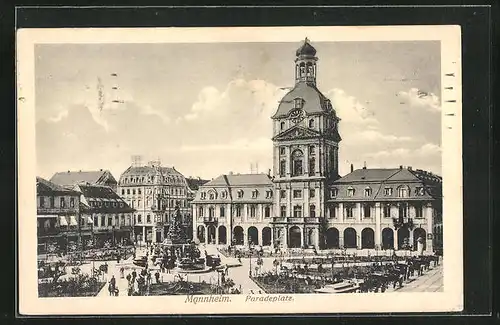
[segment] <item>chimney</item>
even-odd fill
[[[366,169],[366,161],[364,161],[363,169]]]
[[[271,169],[268,169],[268,176],[271,176]]]
[[[403,167],[401,164],[399,167],[400,170],[404,168]]]
[[[103,170],[104,169],[100,169],[101,173]]]
[[[354,167],[352,163],[350,166],[350,168],[351,174],[354,170]]]
[[[412,171],[412,166],[408,166],[407,169],[410,171]]]
[[[233,172],[231,171],[230,170],[229,175],[233,175]]]

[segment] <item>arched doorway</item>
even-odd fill
[[[262,231],[262,242],[263,246],[270,246],[272,242],[272,232],[270,227],[264,227]]]
[[[208,225],[208,243],[211,244],[215,244],[216,233],[216,229],[214,225],[210,225],[209,227]]]
[[[197,228],[197,237],[201,243],[204,243],[205,241],[205,227],[203,225],[199,225]]]
[[[382,249],[393,249],[394,247],[394,234],[392,229],[390,228],[384,228],[382,231]]]
[[[421,239],[421,241],[423,245],[423,250],[427,249],[426,248],[426,232],[424,229],[420,228],[416,228],[413,233],[413,250],[417,250],[418,248],[418,241],[420,237]]]
[[[361,233],[361,242],[362,240],[361,247],[363,249],[373,249],[375,246],[374,235],[374,231],[370,228],[364,228]]]
[[[333,227],[331,228],[329,228],[326,232],[326,247],[329,249],[335,248],[339,248],[339,232],[337,228]]]
[[[357,248],[357,240],[356,235],[357,237],[356,230],[352,228],[346,228],[344,231],[344,247],[347,248]]]
[[[289,247],[292,248],[300,248],[302,243],[302,233],[301,229],[297,226],[294,226],[290,228],[289,233]]]
[[[398,249],[403,249],[404,243],[407,242],[408,244],[412,244],[410,243],[409,242],[409,234],[410,236],[409,230],[405,227],[398,229]]]
[[[244,245],[244,237],[243,228],[240,226],[236,226],[233,230],[233,238],[235,245]]]
[[[219,226],[218,230],[219,232],[218,240],[218,244],[227,244],[227,231],[225,226]]]
[[[251,226],[251,227],[248,228],[248,239],[251,244],[257,245],[259,244],[258,239],[258,231],[256,227]]]

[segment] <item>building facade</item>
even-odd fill
[[[74,188],[80,195],[80,226],[82,241],[84,248],[89,247],[96,247],[113,246],[117,244],[126,245],[132,243],[134,222],[133,215],[134,211],[111,187],[99,185],[83,184],[77,184]]]
[[[252,244],[266,246],[272,245],[272,230],[271,223],[273,215],[273,197],[274,189],[270,175],[262,174],[231,174],[222,175],[200,187],[192,203],[193,215],[193,236],[203,243],[227,245],[227,244],[242,245]]]
[[[67,252],[71,247],[75,247],[80,241],[80,213],[79,209],[80,199],[80,195],[78,192],[64,188],[58,185],[39,177],[36,178],[37,196],[37,225],[38,253],[52,253],[58,251]]]
[[[393,169],[351,169],[351,173],[340,178],[338,170],[338,151],[341,138],[339,131],[339,118],[330,100],[321,93],[316,84],[317,62],[316,50],[307,38],[296,52],[294,69],[295,85],[280,101],[276,113],[272,116],[273,130],[273,178],[253,180],[244,188],[231,185],[234,175],[223,175],[199,188],[193,206],[194,223],[193,235],[203,242],[213,242],[213,234],[217,235],[218,227],[236,239],[236,244],[247,244],[246,237],[242,242],[236,234],[249,229],[248,219],[238,219],[235,209],[238,205],[235,191],[271,191],[260,204],[270,211],[271,218],[256,219],[257,229],[271,229],[271,240],[262,241],[262,245],[275,245],[282,248],[310,248],[395,249],[422,248],[428,251],[433,250],[433,231],[435,222],[442,220],[442,182],[440,177],[421,170],[401,167]],[[241,197],[247,208],[259,203],[247,197]],[[224,206],[224,218],[216,212]],[[219,237],[214,242],[223,244]],[[223,198],[219,192],[228,194]],[[249,180],[257,175],[248,175]]]
[[[117,181],[113,176],[110,171],[102,169],[98,171],[75,171],[59,172],[54,174],[50,180],[51,182],[61,186],[70,188],[77,184],[81,184],[102,185],[110,187],[113,191],[117,192]]]
[[[136,164],[131,165],[120,177],[118,187],[118,193],[130,207],[134,209],[134,240],[139,243],[162,242],[168,229],[174,210],[178,206],[182,215],[183,227],[186,231],[188,238],[191,238],[192,218],[190,205],[188,201],[190,190],[186,180],[182,174],[173,168],[161,166],[160,162],[151,161],[147,166]]]

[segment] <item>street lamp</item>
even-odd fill
[[[252,257],[253,253],[251,244],[251,240],[249,240],[249,250],[250,254],[249,259],[249,276],[251,279],[252,275]]]

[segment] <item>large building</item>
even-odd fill
[[[183,225],[189,238],[191,238],[192,232],[191,233],[192,223],[191,208],[188,200],[191,191],[184,176],[174,168],[161,166],[160,161],[150,161],[146,167],[139,163],[135,163],[125,170],[120,177],[118,187],[118,194],[126,201],[129,206],[135,210],[134,217],[134,240],[139,243],[162,242],[167,233],[170,220],[173,216],[174,209],[178,206],[181,212]]]
[[[113,176],[110,171],[102,169],[98,171],[76,171],[58,172],[54,174],[50,180],[51,182],[61,186],[70,188],[77,184],[81,184],[102,185],[111,187],[113,191],[117,191],[117,181]]]
[[[109,186],[85,184],[77,184],[74,188],[80,195],[80,229],[82,240],[84,247],[102,247],[107,244],[113,246],[116,244],[126,245],[131,243],[133,238],[133,224],[134,226],[133,214],[134,210],[119,196]]]
[[[37,225],[38,253],[49,253],[57,251],[67,251],[70,243],[77,245],[80,239],[80,230],[79,226],[80,214],[79,209],[80,197],[80,193],[60,186],[44,179],[40,177],[36,177],[37,199]]]
[[[338,151],[341,138],[339,131],[339,119],[330,100],[321,93],[316,84],[317,64],[316,50],[307,38],[297,51],[294,65],[295,85],[280,101],[276,113],[272,116],[273,130],[273,178],[261,174],[241,175],[223,175],[200,187],[193,204],[194,223],[193,228],[194,234],[201,242],[213,242],[215,231],[215,242],[222,243],[221,238],[232,238],[238,244],[248,244],[248,240],[264,245],[276,245],[283,248],[368,248],[372,249],[417,247],[417,241],[429,251],[433,249],[432,234],[435,220],[441,220],[441,178],[428,172],[401,167],[394,169],[358,169],[343,177],[338,176]],[[235,209],[238,205],[238,189],[245,193],[267,193],[262,197],[241,197],[246,217],[248,207],[256,206],[257,212],[264,207],[272,216],[258,219],[237,219]],[[255,232],[255,228],[259,230],[259,237],[249,235]],[[236,185],[232,184],[235,176],[239,177]],[[239,239],[242,227],[243,241]],[[228,196],[221,197],[226,191]]]

